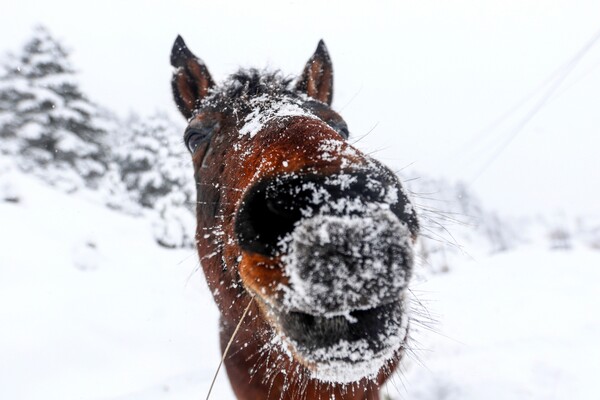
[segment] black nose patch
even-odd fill
[[[284,175],[260,181],[250,188],[244,197],[236,217],[235,229],[239,244],[244,250],[271,256],[278,255],[280,240],[290,233],[301,219],[319,212],[322,208],[337,202],[341,199],[353,199],[363,204],[372,203],[387,204],[392,212],[401,220],[407,223],[412,233],[418,230],[416,217],[397,179],[389,173],[382,173],[378,171],[360,171],[360,172],[327,176],[312,174],[298,174]],[[359,210],[337,210],[330,207],[327,213],[338,214],[358,214]]]

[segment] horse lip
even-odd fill
[[[346,361],[352,363],[358,361],[347,356],[337,356],[333,355],[325,360],[314,360],[312,353],[331,347],[341,342],[356,343],[360,341],[365,341],[374,353],[379,353],[388,347],[385,342],[387,337],[400,327],[401,321],[405,314],[404,302],[401,297],[396,301],[380,304],[372,308],[350,310],[318,315],[310,314],[300,310],[291,310],[260,297],[260,301],[267,309],[274,327],[286,340],[300,357],[312,362],[319,361]],[[302,328],[302,332],[297,331]]]

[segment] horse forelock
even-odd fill
[[[255,68],[245,69],[242,68],[217,85],[212,89],[210,94],[201,104],[201,106],[209,106],[222,109],[233,108],[238,111],[247,111],[252,108],[250,101],[258,97],[285,98],[301,98],[300,93],[295,90],[292,84],[295,79],[283,75],[280,71],[276,70],[275,71],[261,70]]]
[[[271,95],[292,95],[296,93],[291,84],[293,79],[283,75],[280,71],[263,71],[253,68],[249,69],[240,69],[229,77],[225,83],[227,96],[231,98],[238,98],[250,96]]]

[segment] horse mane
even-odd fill
[[[210,94],[203,103],[222,109],[230,107],[242,112],[247,112],[251,110],[250,100],[258,97],[279,98],[297,99],[301,98],[301,94],[294,88],[293,83],[295,79],[288,76],[284,76],[279,70],[271,71],[252,68],[247,69],[243,68],[232,74],[221,84],[213,88]]]
[[[284,76],[279,70],[271,71],[262,71],[254,68],[248,69],[241,69],[229,76],[224,85],[224,92],[229,98],[236,99],[265,95],[274,96],[282,95],[289,96],[298,96],[297,92],[292,88],[291,84],[294,79]]]

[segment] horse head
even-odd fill
[[[241,399],[292,398],[376,398],[379,387],[393,371],[402,354],[408,331],[407,287],[413,267],[413,245],[419,229],[416,214],[396,175],[382,164],[359,151],[348,142],[349,130],[343,118],[330,108],[333,96],[333,69],[327,49],[322,40],[295,82],[275,72],[242,69],[217,85],[205,65],[178,36],[172,49],[171,64],[176,68],[171,82],[176,105],[189,122],[183,138],[192,156],[197,194],[197,247],[206,279],[221,313],[221,345],[224,350],[249,305],[249,312],[224,362],[235,393]]]

